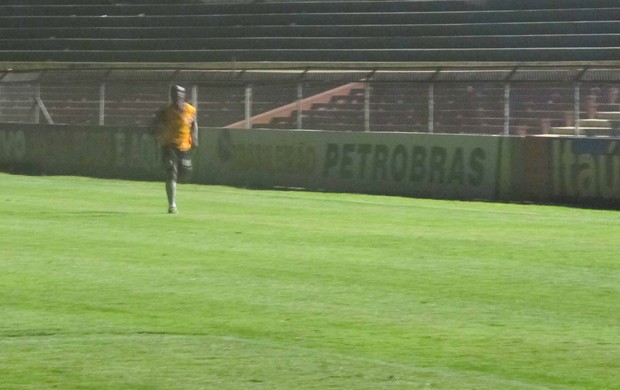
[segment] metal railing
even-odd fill
[[[173,69],[67,69],[0,73],[0,122],[141,126],[148,125],[155,111],[167,102],[168,88],[171,83],[183,84],[190,92],[189,100],[198,107],[200,127],[304,129],[344,131],[381,131],[513,135],[536,134],[615,135],[620,121],[620,67],[557,66],[547,67],[440,68],[337,70],[331,69],[221,70]]]

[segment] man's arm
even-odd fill
[[[194,118],[194,119],[191,126],[192,126],[191,131],[192,143],[192,147],[198,147],[199,143],[198,142],[198,127],[196,118]]]

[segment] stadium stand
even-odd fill
[[[111,62],[176,62],[287,61],[401,62],[526,61],[603,61],[620,59],[620,4],[615,0],[468,0],[402,1],[251,1],[246,2],[162,1],[154,3],[143,0],[94,0],[82,1],[4,0],[0,8],[0,61]]]
[[[620,111],[619,89],[620,71],[617,67],[499,67],[490,69],[436,68],[406,70],[334,71],[301,69],[237,71],[225,70],[113,68],[73,69],[48,69],[28,71],[0,71],[0,122],[140,126],[149,125],[155,111],[167,102],[167,92],[170,83],[179,83],[189,88],[190,100],[198,104],[199,123],[204,127],[304,129],[358,131],[378,131],[497,134],[565,133],[574,129],[576,118],[592,127],[599,120],[598,127],[617,130],[614,113]]]
[[[0,0],[0,65],[5,64],[62,64],[71,68],[88,65],[125,64],[164,66],[171,64],[221,64],[231,70],[239,63],[275,64],[296,64],[297,68],[317,64],[363,64],[367,67],[398,63],[444,68],[454,65],[525,64],[616,63],[620,57],[620,1],[614,0],[413,0],[406,1],[198,0],[80,0]],[[304,79],[302,98],[294,85],[302,79],[258,83],[240,79],[202,79],[200,73],[179,80],[197,86],[199,122],[203,126],[298,128],[337,130],[408,131],[465,132],[499,134],[505,131],[504,80],[516,81],[511,88],[511,133],[551,132],[574,125],[574,78],[536,80],[514,78],[510,70],[487,80],[433,79],[413,80],[438,82],[433,92],[435,103],[430,113],[428,85],[422,83],[372,79],[372,86],[349,88],[349,83],[360,83],[366,75],[348,80]],[[74,69],[69,76],[51,72],[43,73],[31,82],[0,75],[0,121],[19,122],[45,120],[49,123],[147,125],[155,109],[166,102],[167,84],[177,76],[169,69],[152,78],[147,71],[127,73],[127,77],[109,77],[105,70],[80,73]],[[598,92],[597,111],[617,111],[610,102],[609,93]],[[603,119],[592,114],[584,86],[581,119]],[[252,85],[251,108],[247,103],[247,85]],[[615,87],[603,84],[586,88],[605,90]],[[65,86],[80,80],[80,85]]]

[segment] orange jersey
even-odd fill
[[[196,119],[196,108],[186,102],[182,111],[178,111],[175,105],[170,105],[160,110],[157,116],[157,130],[156,137],[159,143],[163,146],[173,146],[182,151],[186,151],[192,148],[192,124]]]

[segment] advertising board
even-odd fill
[[[262,187],[297,187],[318,190],[385,194],[454,199],[494,199],[496,191],[499,137],[394,133],[352,133],[317,131],[280,131],[274,130],[208,129],[206,146],[207,150],[204,166],[196,169],[206,175],[206,181],[223,184]]]

